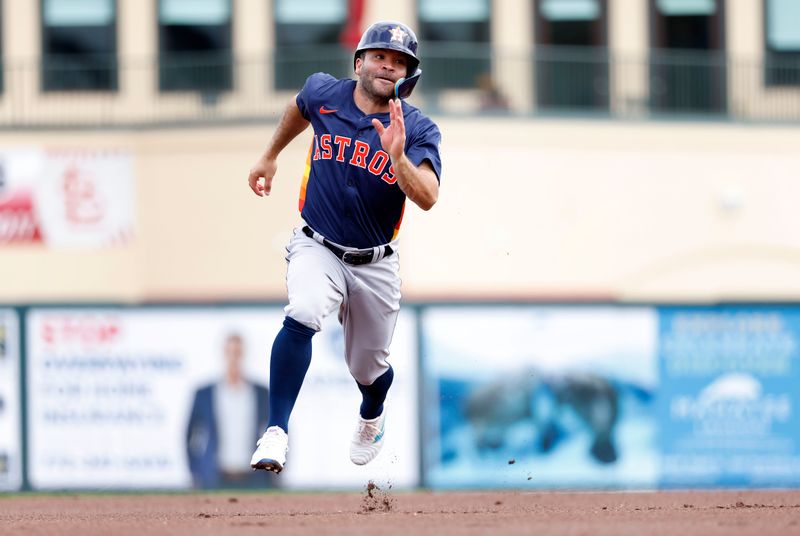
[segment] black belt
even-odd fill
[[[341,260],[345,263],[351,265],[360,265],[369,264],[380,260],[393,254],[394,252],[390,245],[385,245],[364,249],[344,249],[328,240],[308,226],[304,226],[302,230],[307,236],[322,244],[337,256]]]

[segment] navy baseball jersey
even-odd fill
[[[328,239],[342,245],[359,248],[366,248],[388,243],[396,237],[402,220],[406,197],[398,185],[389,154],[382,149],[379,137],[371,122],[374,117],[389,127],[389,112],[366,115],[356,106],[353,97],[356,81],[348,79],[339,80],[325,73],[315,73],[309,77],[295,100],[304,118],[311,122],[314,132],[314,136],[300,194],[300,207],[302,218],[315,230]],[[415,107],[403,102],[402,106],[406,129],[406,156],[417,167],[425,160],[429,161],[438,179],[441,171],[439,148],[441,137],[438,127]]]

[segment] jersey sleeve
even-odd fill
[[[439,151],[441,142],[441,134],[436,124],[431,121],[426,119],[422,123],[414,134],[406,151],[406,155],[415,166],[419,166],[425,159],[429,161],[439,181],[441,180],[441,160]]]
[[[316,97],[319,93],[320,89],[336,81],[334,77],[325,73],[318,72],[311,75],[307,78],[305,84],[296,97],[296,103],[301,113],[306,120],[311,120],[310,109],[313,111]]]

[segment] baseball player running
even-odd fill
[[[355,52],[354,71],[357,79],[336,79],[325,73],[314,73],[287,107],[267,148],[250,171],[248,182],[256,196],[270,195],[279,153],[311,123],[314,137],[299,198],[303,225],[297,228],[287,248],[287,276],[288,302],[284,323],[273,344],[270,365],[269,423],[251,459],[251,468],[280,472],[284,467],[288,450],[288,421],[311,360],[312,338],[328,314],[337,311],[344,330],[346,362],[362,396],[357,428],[350,444],[350,461],[361,466],[375,458],[383,445],[385,417],[384,402],[393,379],[393,370],[387,359],[400,304],[400,287],[397,237],[407,198],[426,211],[437,202],[441,167],[439,147],[441,137],[438,127],[417,109],[401,100],[411,93],[421,74],[417,55],[418,41],[413,31],[402,23],[385,21],[372,24],[363,34]]]

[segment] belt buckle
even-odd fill
[[[342,256],[342,261],[350,265],[360,265],[367,264],[371,262],[373,257],[372,251],[365,252],[359,251],[345,251]]]

